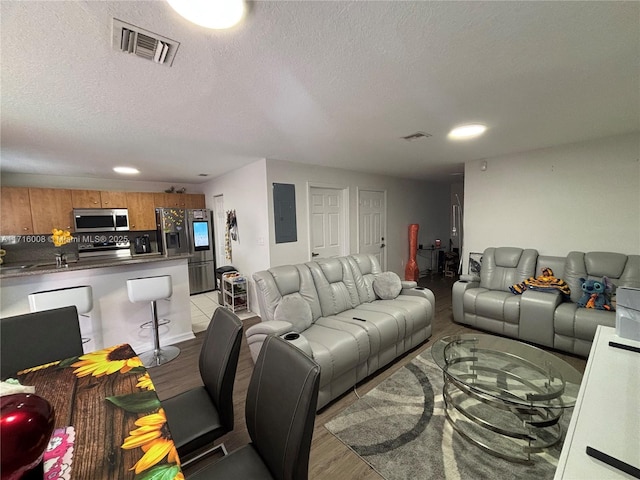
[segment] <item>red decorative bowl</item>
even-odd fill
[[[0,454],[1,460],[0,471],[2,480],[18,480],[27,472],[35,468],[40,464],[54,428],[54,411],[51,405],[43,398],[33,394],[22,394],[0,396]]]

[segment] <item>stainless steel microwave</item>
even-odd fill
[[[129,230],[128,209],[74,209],[73,211],[75,232],[81,233],[92,232],[125,231]]]

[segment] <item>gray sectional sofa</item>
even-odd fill
[[[272,334],[283,336],[309,354],[321,367],[318,409],[385,365],[430,337],[435,301],[432,291],[416,286],[415,282],[401,282],[397,275],[382,272],[376,257],[364,253],[345,257],[322,259],[302,264],[279,266],[253,274],[259,303],[261,322],[247,329],[246,335],[254,362],[266,337]]]
[[[480,277],[463,276],[454,284],[452,292],[453,321],[480,329],[586,357],[589,353],[597,325],[615,326],[615,312],[577,307],[577,303],[582,295],[580,278],[601,280],[606,275],[616,287],[625,286],[640,288],[640,255],[628,255],[610,252],[571,252],[565,257],[539,255],[536,250],[511,247],[486,248],[483,255]],[[570,298],[566,298],[558,291],[538,291],[526,289],[520,296],[510,292],[510,287],[531,277],[538,278],[544,268],[551,268],[556,278],[563,279],[571,289]]]

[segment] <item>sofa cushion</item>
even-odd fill
[[[391,300],[398,297],[402,289],[402,283],[400,277],[394,272],[389,271],[378,274],[373,281],[373,287],[375,292],[378,297],[384,300]]]
[[[523,282],[527,278],[534,276],[536,267],[537,251],[533,249],[523,249],[512,247],[501,247],[495,248],[491,247],[486,249],[483,254],[482,267],[480,275],[480,287],[492,290],[510,292],[509,287],[515,284]]]
[[[585,254],[584,259],[587,273],[591,276],[598,277],[606,276],[614,278],[620,278],[623,272],[628,259],[627,255],[610,252],[590,252]]]
[[[350,266],[345,258],[328,258],[319,260],[305,264],[311,273],[319,301],[320,308],[323,316],[330,316],[355,307],[360,303],[360,299],[355,284]]]
[[[293,331],[300,333],[311,326],[313,319],[311,309],[308,303],[303,298],[296,294],[292,294],[283,298],[276,307],[274,314],[274,320],[279,321],[285,321],[291,323],[293,326]]]
[[[373,286],[373,282],[376,275],[382,273],[380,266],[375,256],[368,254],[356,254],[346,257],[351,268],[360,303],[371,302],[377,299]]]

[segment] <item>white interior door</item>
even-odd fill
[[[359,190],[358,195],[358,204],[359,228],[358,232],[359,244],[359,252],[372,254],[377,257],[383,271],[386,271],[386,212],[385,191]]]
[[[216,267],[224,266],[229,264],[225,255],[225,241],[226,219],[226,214],[224,208],[224,202],[223,195],[214,196],[213,210],[215,237]]]
[[[310,187],[309,193],[310,223],[310,242],[311,252],[310,256],[312,259],[319,258],[335,257],[348,254],[345,249],[346,243],[346,227],[344,205],[344,189],[338,189],[314,187]]]

